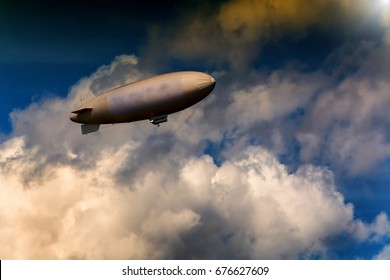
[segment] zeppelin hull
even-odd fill
[[[84,124],[104,124],[130,122],[147,119],[154,119],[160,116],[165,116],[185,109],[195,104],[210,94],[215,85],[215,80],[210,76],[204,73],[198,72],[177,72],[158,76],[119,87],[108,91],[83,104],[72,113],[70,118],[72,121]]]

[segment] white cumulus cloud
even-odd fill
[[[382,252],[378,253],[375,257],[374,255],[374,259],[379,260],[389,260],[390,258],[390,245],[386,245],[381,251]]]
[[[230,156],[217,165],[212,157],[203,154],[204,141],[221,137],[227,127],[222,117],[222,126],[206,121],[209,117],[202,111],[215,105],[215,100],[206,101],[204,108],[198,108],[190,120],[186,112],[173,115],[165,128],[160,129],[143,122],[104,128],[96,134],[82,136],[78,126],[69,121],[68,114],[83,93],[102,87],[102,83],[117,84],[147,75],[137,69],[137,59],[132,56],[120,56],[110,65],[99,68],[96,73],[82,80],[73,87],[68,97],[47,99],[12,113],[13,132],[0,148],[0,259],[69,259],[154,259],[177,258],[269,258],[273,259],[318,256],[326,257],[328,250],[328,240],[344,233],[363,242],[389,236],[388,216],[381,213],[371,225],[354,218],[353,205],[346,202],[334,183],[333,174],[328,168],[306,164],[291,172],[273,153],[263,146],[247,145],[239,149],[228,145],[224,151]],[[291,80],[276,86],[273,96],[264,89],[275,109],[277,118],[298,106],[303,106],[318,87],[316,82],[296,86]],[[284,104],[276,94],[289,98],[288,92],[297,88],[304,89],[298,99]],[[242,94],[239,90],[236,97],[232,92],[231,107],[240,111],[238,104]],[[255,93],[249,93],[249,97],[256,100]]]

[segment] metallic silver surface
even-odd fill
[[[75,122],[83,124],[105,124],[136,121],[146,119],[153,119],[180,111],[189,107],[197,103],[211,93],[215,86],[215,79],[207,74],[199,72],[177,72],[157,76],[115,88],[105,92],[80,106],[71,113],[70,119]],[[151,122],[156,124],[159,122]]]

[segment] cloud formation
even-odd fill
[[[305,163],[292,173],[266,146],[248,145],[241,150],[232,145],[224,150],[231,156],[218,164],[211,157],[203,154],[205,142],[221,140],[230,128],[224,118],[217,119],[218,123],[208,122],[209,116],[203,112],[217,103],[213,97],[196,110],[190,120],[186,111],[173,115],[165,128],[159,129],[142,122],[105,128],[93,135],[82,136],[78,127],[67,119],[69,112],[83,94],[101,88],[103,84],[113,85],[139,78],[147,74],[139,70],[135,56],[118,56],[111,65],[101,67],[89,77],[84,78],[72,88],[67,98],[51,98],[12,113],[13,134],[0,146],[0,259],[66,259],[70,258],[81,259],[247,258],[260,259],[327,257],[329,239],[345,234],[362,242],[369,240],[373,242],[389,235],[390,227],[386,213],[380,213],[372,224],[354,218],[353,205],[345,202],[334,181],[333,174],[328,168]],[[320,74],[300,76],[302,82],[295,83],[293,78],[280,78],[276,72],[263,86],[255,86],[247,92],[241,90],[228,92],[228,111],[241,116],[242,99],[252,99],[246,105],[265,102],[274,109],[267,114],[255,112],[246,130],[251,130],[257,123],[278,119],[299,107],[305,107],[319,88],[318,81]],[[280,96],[291,101],[286,103],[280,101]],[[289,95],[293,91],[300,91],[301,95]]]
[[[390,258],[390,245],[385,246],[383,249],[382,249],[380,253],[375,256],[374,259],[379,260],[389,260]]]
[[[326,238],[339,234],[355,224],[352,205],[345,203],[342,196],[335,188],[331,172],[317,167],[303,165],[295,174],[289,174],[286,169],[272,154],[260,147],[249,147],[244,153],[218,167],[209,156],[180,159],[170,158],[156,162],[154,168],[135,178],[129,178],[131,185],[117,183],[117,175],[125,162],[127,156],[139,149],[140,143],[126,142],[118,149],[107,148],[94,157],[95,163],[93,167],[81,170],[71,165],[46,166],[44,179],[40,176],[31,177],[27,187],[22,177],[35,166],[34,150],[23,148],[23,138],[11,138],[1,150],[10,155],[0,163],[9,166],[1,170],[1,258],[55,258],[119,259],[136,258],[221,258],[225,257],[254,258],[296,258],[301,255],[326,254]],[[168,173],[157,167],[162,164],[172,172]],[[202,247],[194,251],[194,243]],[[206,244],[215,244],[212,249]]]
[[[220,6],[204,5],[190,13],[186,12],[174,26],[154,27],[150,28],[150,41],[148,47],[144,51],[151,60],[160,59],[164,60],[165,57],[180,58],[189,61],[203,60],[213,66],[217,65],[227,67],[236,72],[246,71],[252,67],[255,59],[261,56],[262,48],[270,43],[277,47],[279,41],[286,38],[295,42],[305,39],[312,32],[324,32],[330,36],[340,34],[345,38],[352,37],[359,31],[370,30],[371,26],[382,26],[385,30],[384,40],[389,42],[389,7],[367,0],[314,0],[310,1],[296,0],[262,0],[258,1],[246,0],[232,0],[223,2]]]
[[[323,88],[327,82],[327,77],[322,73],[316,73],[304,74],[297,72],[285,71],[282,70],[273,72],[264,83],[258,84],[246,89],[241,89],[231,94],[231,103],[227,109],[227,119],[236,119],[235,124],[241,128],[247,128],[258,122],[271,121],[284,117],[299,108],[303,108],[307,106],[311,98]]]

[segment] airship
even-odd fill
[[[86,134],[98,131],[101,124],[107,124],[126,123],[143,120],[147,120],[151,123],[158,126],[162,123],[167,122],[169,115],[192,106],[202,100],[212,92],[215,86],[216,82],[214,78],[206,73],[187,71],[164,74],[127,84],[108,90],[87,101],[71,112],[70,119],[74,122],[81,124],[81,130],[82,134]]]

